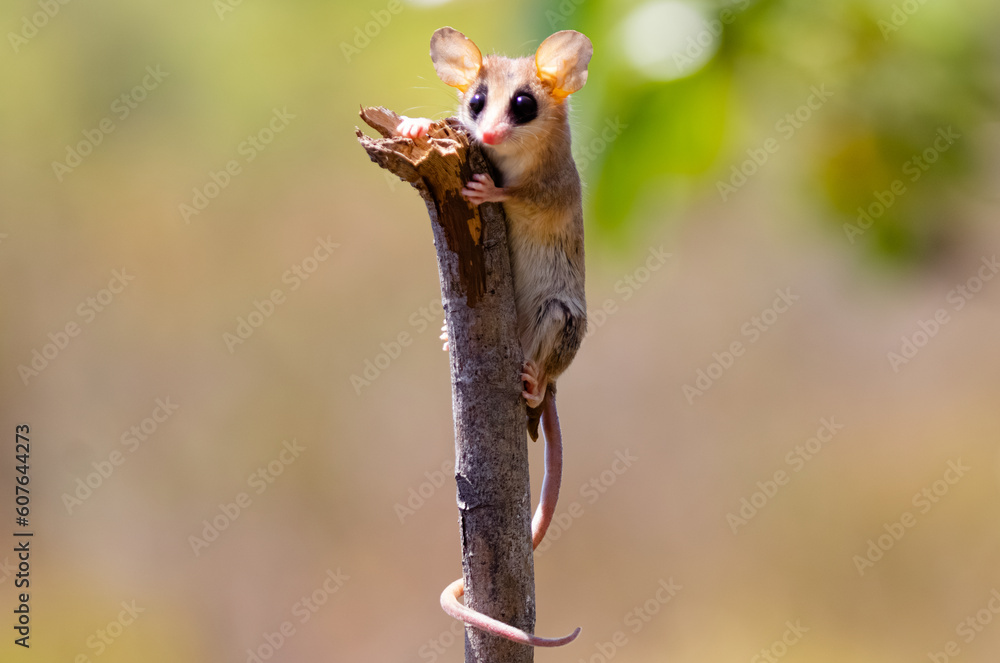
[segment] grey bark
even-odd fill
[[[412,184],[424,199],[431,219],[449,340],[456,450],[457,499],[459,510],[466,606],[529,632],[534,632],[535,607],[525,403],[521,397],[522,353],[516,330],[516,318],[504,212],[501,204],[472,205],[459,192],[473,173],[486,173],[490,167],[479,147],[470,141],[452,117],[431,129],[430,138],[411,140],[394,135],[400,118],[384,108],[363,108],[361,117],[384,136],[376,141],[357,130],[358,139],[373,161]],[[466,663],[531,663],[534,649],[466,627]]]

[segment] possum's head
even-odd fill
[[[436,30],[431,39],[431,57],[438,75],[442,81],[460,91],[461,103],[458,114],[459,119],[476,140],[501,153],[537,148],[539,142],[569,129],[566,125],[566,97],[583,87],[587,79],[587,67],[593,52],[591,41],[579,32],[569,30],[554,33],[540,45],[534,58],[511,59],[501,56],[482,56],[476,45],[461,33],[449,27]]]

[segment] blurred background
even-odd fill
[[[442,318],[430,227],[419,196],[368,161],[354,134],[359,105],[383,105],[410,116],[446,117],[456,108],[454,92],[436,79],[427,51],[431,32],[444,24],[462,30],[485,51],[527,56],[554,30],[580,29],[596,47],[587,86],[572,98],[574,149],[584,182],[591,333],[559,388],[566,457],[560,515],[536,561],[538,633],[553,636],[584,627],[577,643],[535,654],[542,661],[727,661],[988,662],[1000,652],[1000,474],[998,400],[1000,149],[1000,6],[991,0],[686,1],[421,2],[9,0],[0,11],[0,311],[1,494],[5,530],[0,572],[3,661],[461,661],[461,629],[438,609],[438,592],[461,572],[448,366],[437,337]],[[13,645],[16,599],[14,426],[31,425],[31,648]],[[532,444],[532,487],[537,500],[543,449]]]

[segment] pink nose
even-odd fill
[[[495,129],[490,130],[484,130],[482,133],[483,142],[489,145],[498,145],[504,140],[507,132]]]

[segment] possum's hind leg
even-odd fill
[[[534,362],[538,369],[535,379],[542,384],[555,381],[572,361],[582,341],[585,330],[586,320],[584,315],[576,314],[566,302],[560,299],[547,299],[538,309],[535,318],[531,323],[529,334],[522,334],[522,343],[526,362]],[[540,391],[537,403],[532,406],[537,407],[544,395],[544,386]]]

